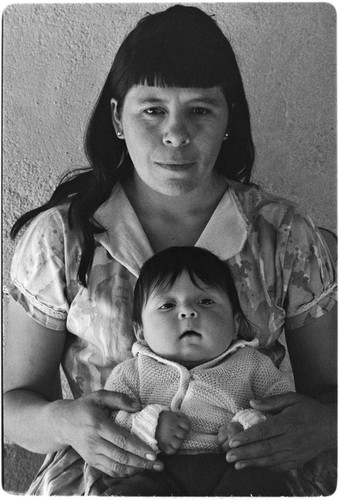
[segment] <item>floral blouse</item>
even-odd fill
[[[56,333],[67,330],[67,343],[62,364],[74,397],[102,388],[113,368],[122,361],[131,357],[131,347],[134,342],[131,319],[133,290],[141,266],[154,252],[121,185],[116,184],[110,198],[96,211],[95,220],[105,227],[106,231],[95,236],[96,244],[93,263],[88,279],[88,288],[83,287],[77,280],[81,249],[77,233],[69,227],[67,218],[68,204],[53,208],[41,214],[33,220],[19,242],[12,262],[10,292],[32,318]],[[333,263],[326,245],[310,218],[302,216],[295,204],[266,193],[256,188],[229,181],[229,186],[196,244],[213,252],[228,263],[236,285],[242,309],[252,327],[252,336],[258,338],[261,347],[273,345],[285,328],[291,330],[304,325],[331,310],[335,300],[335,279]]]

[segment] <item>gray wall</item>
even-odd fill
[[[45,201],[64,172],[87,163],[81,146],[87,119],[105,79],[115,52],[126,34],[145,13],[164,9],[167,4],[80,4],[32,4],[10,5],[3,13],[3,178],[4,279],[6,283],[13,246],[8,237],[10,226],[21,213]],[[333,5],[322,3],[198,3],[200,7],[215,17],[233,45],[241,68],[251,111],[254,139],[257,151],[254,180],[271,191],[296,201],[313,216],[317,224],[336,230],[336,14]]]
[[[86,164],[82,143],[86,122],[103,83],[116,50],[126,34],[145,13],[163,9],[167,4],[47,4],[11,5],[4,11],[3,48],[3,184],[5,277],[13,245],[7,239],[9,227],[18,215],[44,201],[65,171]],[[335,47],[336,14],[333,5],[322,3],[205,3],[199,3],[200,7],[213,14],[233,44],[242,72],[252,115],[253,133],[257,151],[254,179],[267,189],[296,201],[313,216],[318,224],[335,230],[336,174],[336,60]]]

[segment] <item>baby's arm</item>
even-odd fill
[[[138,412],[132,413],[123,410],[111,412],[111,417],[121,427],[136,435],[151,447],[154,451],[158,452],[157,442],[155,438],[155,434],[158,423],[158,419],[161,412],[168,409],[166,406],[155,404],[146,406]],[[123,393],[142,403],[140,400],[140,380],[136,357],[118,365],[112,372],[105,385],[106,390]]]
[[[186,416],[179,412],[173,413],[167,406],[156,404],[146,405],[140,412],[130,413],[122,410],[117,412],[112,413],[112,416],[119,425],[140,438],[156,452],[162,451],[167,454],[174,454],[180,447],[182,442],[191,428]],[[105,389],[113,391],[122,392],[133,398],[138,400],[140,395],[138,370],[136,368],[136,359],[119,364],[113,371],[106,384]]]
[[[115,419],[117,423],[124,427],[129,427],[131,433],[135,434],[147,444],[156,452],[162,451],[166,454],[170,455],[177,452],[190,429],[190,424],[188,419],[182,412],[171,412],[168,408],[161,405],[153,404],[145,407],[140,411],[132,414],[124,411],[119,411],[116,415]]]

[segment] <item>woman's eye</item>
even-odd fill
[[[161,108],[153,107],[152,108],[148,108],[145,110],[144,111],[145,114],[150,116],[155,115],[159,115],[164,113],[164,112]]]
[[[158,308],[161,310],[167,310],[172,308],[173,306],[174,308],[174,304],[169,302],[168,302],[164,304],[163,304]]]
[[[210,113],[210,110],[206,108],[200,107],[194,107],[196,108],[192,108],[191,112],[196,115],[206,115]]]
[[[215,302],[211,299],[207,298],[203,299],[202,298],[199,302],[200,304],[205,305],[210,305],[214,303]]]

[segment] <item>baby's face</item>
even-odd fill
[[[231,303],[226,292],[218,288],[204,284],[197,279],[198,287],[193,284],[187,272],[183,272],[177,279],[172,286],[162,291],[156,290],[150,295],[142,313],[143,330],[141,334],[151,349],[156,353],[161,356],[188,366],[193,366],[215,358],[227,349],[233,340],[235,333],[234,321]]]

